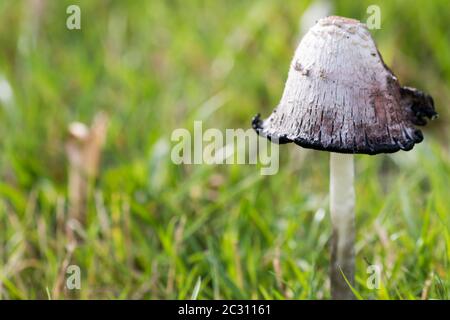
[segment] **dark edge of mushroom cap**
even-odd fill
[[[279,144],[295,143],[297,145],[306,148],[323,151],[351,154],[363,154],[374,155],[382,153],[394,153],[400,150],[407,151],[411,150],[415,144],[423,141],[423,135],[420,129],[416,129],[412,138],[403,144],[398,141],[394,144],[370,144],[367,140],[365,146],[351,147],[348,145],[330,146],[325,146],[319,141],[299,138],[291,139],[284,135],[274,135],[266,134],[263,129],[263,125],[264,121],[260,118],[260,114],[256,114],[252,120],[252,127],[258,135],[266,138],[272,142]],[[406,87],[400,87],[401,98],[408,102],[410,114],[410,120],[414,125],[423,126],[427,124],[426,118],[433,120],[438,117],[438,113],[435,111],[433,98],[427,94],[414,88]]]

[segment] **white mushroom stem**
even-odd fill
[[[354,296],[349,286],[346,282],[342,274],[343,273],[350,284],[353,286],[354,282],[354,273],[355,255],[354,251],[355,231],[355,215],[354,210],[355,202],[354,179],[354,156],[350,154],[330,153],[330,211],[332,227],[331,254],[330,281],[332,299],[353,299]]]

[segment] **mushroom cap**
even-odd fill
[[[286,143],[293,142],[302,147],[343,153],[359,153],[366,154],[391,153],[400,150],[409,150],[424,139],[421,131],[413,125],[426,125],[424,117],[433,118],[437,116],[431,96],[410,87],[401,87],[396,77],[385,64],[365,24],[356,20],[342,17],[330,16],[320,20],[308,32],[300,42],[290,66],[288,77],[280,103],[267,120],[260,119],[258,114],[253,120],[252,125],[258,134],[278,143]]]

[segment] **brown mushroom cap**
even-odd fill
[[[304,36],[297,49],[291,64],[283,95],[279,104],[267,120],[261,120],[258,114],[251,123],[258,134],[278,143],[286,143],[293,142],[302,147],[343,153],[359,153],[366,154],[391,153],[400,150],[409,150],[424,139],[422,133],[415,125],[426,125],[425,117],[432,119],[437,116],[431,96],[412,88],[401,87],[396,77],[385,64],[366,26],[356,20],[333,16],[322,19]]]

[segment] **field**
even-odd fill
[[[0,228],[0,299],[328,299],[330,295],[328,274],[331,227],[328,208],[329,154],[288,145],[280,147],[280,170],[276,175],[262,176],[258,165],[177,165],[170,160],[172,130],[180,128],[192,129],[195,120],[203,121],[204,128],[251,128],[251,118],[259,112],[266,118],[280,100],[290,61],[299,40],[299,21],[312,1],[74,1],[6,1],[0,1]],[[404,85],[420,88],[433,96],[440,117],[423,129],[425,140],[409,152],[372,156],[356,155],[356,291],[359,299],[450,299],[450,102],[450,8],[447,1],[335,1],[333,13],[366,21],[368,5],[377,4],[381,9],[381,29],[371,31],[385,60]],[[68,233],[69,199],[67,146],[69,124],[77,120],[89,125],[101,110],[107,114],[109,122],[97,177],[89,180],[85,223],[73,226]],[[80,5],[82,30],[66,29],[66,7],[72,4]],[[78,266],[81,273],[81,290],[71,290],[65,287],[68,265]],[[366,285],[369,265],[382,266],[380,289],[371,289]]]

